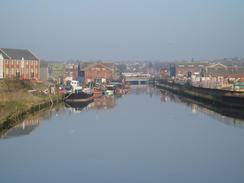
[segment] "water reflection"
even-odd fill
[[[60,116],[68,114],[71,115],[74,113],[84,112],[92,110],[108,110],[114,108],[118,104],[118,100],[122,99],[127,96],[118,97],[116,96],[103,96],[95,99],[92,102],[79,104],[75,103],[67,103],[58,105],[53,108],[48,109],[34,114],[29,116],[23,121],[16,124],[12,127],[5,128],[0,131],[0,138],[3,139],[22,136],[31,134],[44,120],[51,120],[55,116]],[[223,108],[209,105],[180,96],[171,93],[167,91],[161,90],[161,91],[153,87],[145,86],[132,86],[129,91],[129,95],[145,95],[151,97],[157,97],[160,101],[164,103],[170,102],[176,103],[183,104],[191,108],[191,113],[201,113],[211,117],[212,118],[227,125],[244,128],[244,115],[243,111],[233,110],[229,108]],[[98,115],[97,113],[94,115]]]
[[[1,182],[112,182],[147,182],[183,182],[195,183],[200,181],[212,183],[221,182],[244,182],[244,162],[242,158],[244,150],[244,134],[242,129],[223,125],[214,119],[233,125],[233,118],[222,115],[193,101],[165,92],[161,93],[156,88],[140,87],[131,88],[130,94],[119,98],[115,97],[102,97],[89,104],[77,113],[71,112],[72,107],[66,108],[64,105],[42,113],[37,113],[15,127],[4,132],[2,138],[19,137],[0,141],[1,153],[0,160],[1,164],[0,171]]]
[[[112,96],[104,96],[94,99],[94,101],[92,104],[91,102],[90,109],[98,109],[96,110],[105,109],[109,109],[113,108],[117,105],[117,101],[119,98],[120,97]]]
[[[100,96],[102,97],[95,98],[93,101],[89,102],[78,103],[76,102],[66,102],[64,106],[72,112],[79,112],[86,111],[94,109],[100,110],[103,109],[110,109],[115,107],[117,103],[117,100],[121,97],[111,96]]]
[[[66,108],[71,112],[79,112],[84,111],[89,109],[89,106],[91,102],[90,101],[88,102],[79,103],[75,102],[65,102],[64,105],[65,103],[65,108]]]
[[[196,112],[202,113],[214,119],[227,125],[232,125],[232,126],[244,128],[244,114],[242,110],[227,108],[207,104],[197,101],[181,96],[176,95],[164,90],[161,90],[161,93],[160,98],[161,102],[168,102],[181,103],[186,105],[191,108],[192,113],[198,113]]]
[[[16,122],[12,127],[8,127],[4,128],[0,131],[0,138],[3,139],[7,139],[9,138],[23,136],[28,135],[32,132],[40,125],[42,121],[47,120],[51,120],[53,116],[56,116],[60,114],[63,114],[64,110],[64,108],[63,104],[59,104],[61,105],[56,105],[55,107],[51,107],[50,109],[43,110],[28,116],[27,117],[27,118],[20,122]]]
[[[101,96],[103,97],[95,98],[93,102],[83,103],[74,103],[70,102],[58,105],[52,108],[38,112],[32,115],[30,115],[24,120],[20,122],[17,122],[14,126],[2,129],[0,132],[0,138],[3,139],[22,136],[31,134],[41,123],[42,121],[46,120],[50,120],[55,116],[65,115],[67,112],[70,116],[73,113],[97,109],[98,110],[104,110],[114,108],[117,104],[117,100],[121,97],[111,96]]]
[[[142,85],[133,85],[135,86],[131,86],[129,92],[129,94],[142,95],[142,94],[150,96],[150,97],[154,96],[158,96],[162,93],[159,92],[161,91],[152,86]]]
[[[19,124],[8,130],[0,136],[2,137],[0,138],[8,138],[21,136],[25,135],[29,135],[40,123],[40,121],[37,117],[37,119],[33,118],[34,119],[27,119],[22,122]]]

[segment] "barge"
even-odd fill
[[[80,103],[85,102],[89,102],[93,100],[93,94],[91,93],[85,92],[83,91],[81,86],[80,86],[78,81],[74,80],[73,79],[70,83],[71,87],[72,90],[69,92],[65,94],[64,98],[64,102],[76,102]]]
[[[88,102],[93,100],[93,94],[90,94],[82,92],[80,93],[74,93],[66,94],[64,98],[64,101],[67,102]]]

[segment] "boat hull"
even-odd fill
[[[67,94],[65,97],[64,101],[67,102],[85,102],[92,101],[93,99],[93,94],[81,93],[70,93],[72,94]]]

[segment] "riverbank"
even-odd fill
[[[223,106],[231,108],[240,108],[244,109],[244,93],[242,92],[231,91],[227,90],[213,89],[208,88],[196,87],[188,85],[183,85],[172,82],[168,82],[168,81],[163,80],[158,83],[155,85],[159,88],[168,90],[179,95],[181,95],[203,102],[218,106]]]
[[[15,122],[20,120],[24,118],[28,114],[36,112],[41,110],[55,103],[62,101],[62,96],[56,95],[50,95],[43,92],[49,88],[45,84],[28,81],[8,80],[1,80],[0,83],[0,128],[4,128],[15,123]]]

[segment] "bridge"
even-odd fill
[[[122,73],[122,74],[125,78],[126,83],[132,85],[145,85],[149,84],[150,76],[150,74],[134,73]]]

